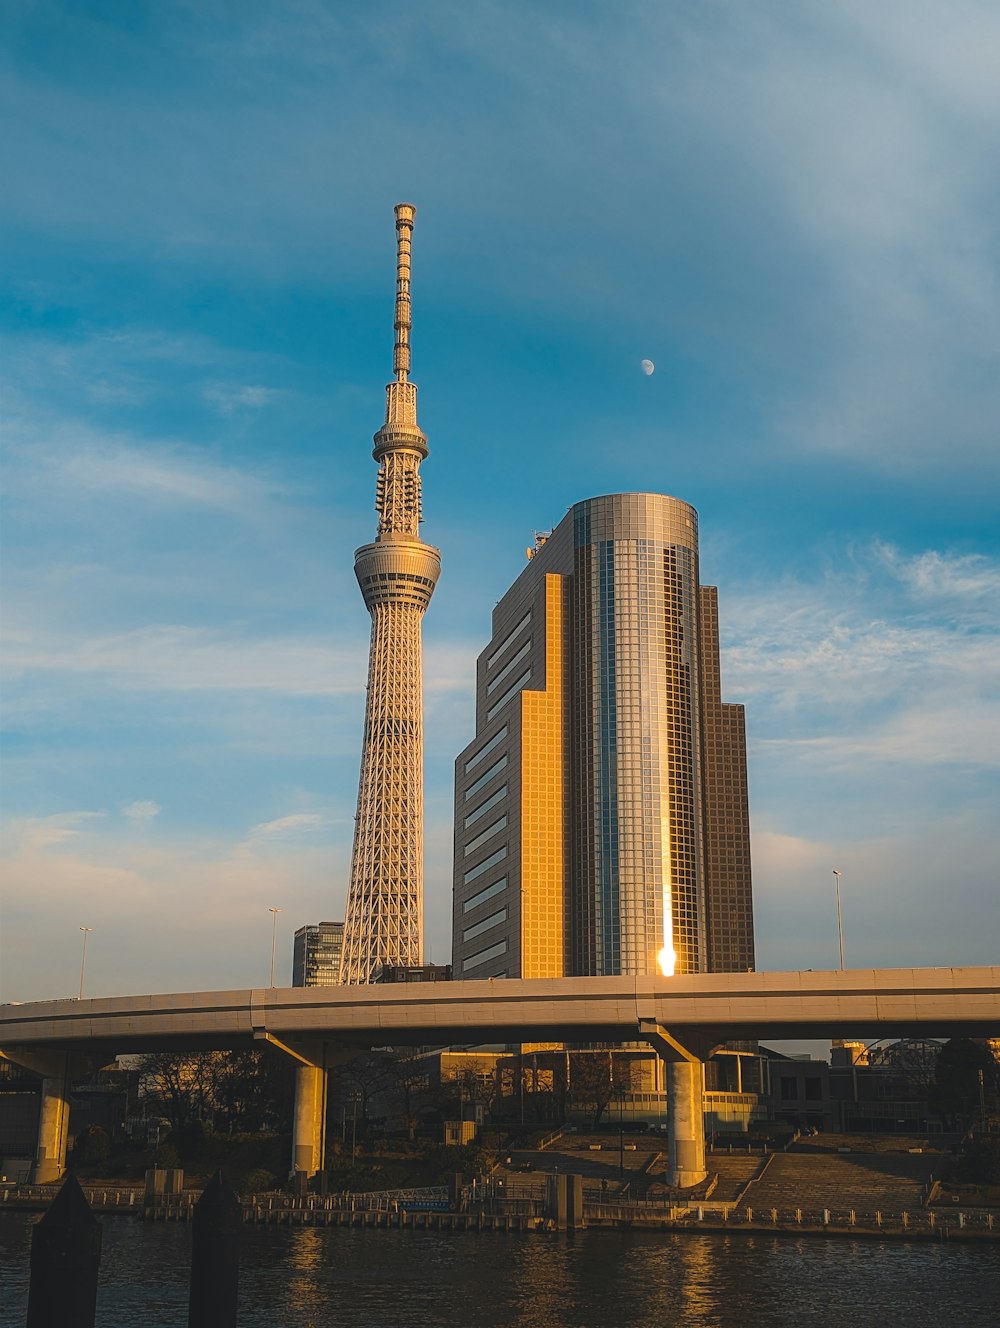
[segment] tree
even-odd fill
[[[995,1103],[1000,1077],[1000,1068],[986,1044],[963,1038],[954,1038],[945,1044],[937,1060],[934,1077],[929,1094],[929,1105],[940,1117],[945,1125],[953,1130],[960,1131],[969,1127],[979,1117],[981,1104],[985,1098],[988,1107]]]
[[[295,1066],[286,1056],[267,1049],[249,1048],[225,1054],[216,1064],[213,1091],[216,1128],[236,1132],[280,1131],[290,1128],[295,1092]]]
[[[199,1127],[240,1132],[289,1128],[294,1092],[294,1065],[284,1057],[266,1049],[248,1048],[233,1052],[160,1052],[142,1057],[140,1064],[140,1096],[147,1114],[163,1114],[180,1134],[188,1134]]]
[[[621,1098],[628,1085],[629,1069],[627,1059],[616,1056],[609,1050],[598,1052],[579,1052],[572,1057],[571,1070],[570,1097],[576,1105],[590,1108],[592,1112],[592,1127],[597,1128],[601,1123],[602,1118],[612,1102]]]
[[[157,1052],[142,1056],[139,1065],[139,1096],[147,1115],[161,1114],[179,1131],[195,1122],[210,1120],[214,1107],[214,1088],[217,1052]]]
[[[975,1184],[1000,1185],[1000,1137],[982,1135],[967,1144],[956,1166],[956,1178],[961,1181]]]
[[[426,1061],[404,1055],[396,1058],[393,1068],[392,1085],[392,1095],[395,1104],[405,1124],[408,1139],[412,1142],[416,1137],[416,1132],[421,1106],[427,1106],[429,1098],[429,1073]]]
[[[496,1103],[498,1086],[493,1058],[484,1066],[480,1059],[471,1056],[467,1062],[450,1060],[448,1067],[448,1076],[440,1081],[440,1096],[443,1106],[449,1109],[453,1106],[457,1115],[466,1104],[481,1104],[485,1116],[491,1115]]]
[[[368,1125],[374,1104],[392,1090],[396,1074],[396,1057],[394,1053],[384,1050],[376,1050],[359,1055],[342,1066],[339,1076],[340,1102],[345,1111],[350,1106],[347,1116],[351,1118],[356,1107],[356,1117],[363,1127]]]

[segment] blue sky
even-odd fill
[[[359,759],[368,622],[352,573],[353,549],[374,534],[372,445],[390,369],[395,201],[415,202],[413,367],[432,455],[424,465],[425,538],[442,548],[443,574],[425,623],[428,943],[434,960],[449,955],[452,758],[472,734],[474,660],[534,530],[551,528],[576,499],[640,488],[691,500],[701,512],[703,581],[720,586],[725,697],[747,703],[759,966],[833,967],[837,953],[832,868],[841,869],[849,965],[997,961],[1000,539],[998,535],[1000,9],[985,0],[780,3],[402,3],[9,2],[2,10],[2,246],[4,893],[1,1000],[76,994],[82,924],[90,925],[89,994],[255,986],[268,980],[271,906],[279,906],[279,977],[288,975],[293,927],[343,913]]]

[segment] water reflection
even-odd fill
[[[540,1324],[551,1324],[553,1328],[570,1328],[579,1322],[575,1281],[575,1244],[572,1238],[562,1238],[559,1243],[563,1251],[563,1258],[553,1260],[551,1243],[545,1240],[521,1243],[513,1249],[507,1282],[512,1301],[510,1323],[512,1328],[534,1328]]]
[[[643,1233],[598,1232],[561,1236],[270,1228],[246,1228],[241,1261],[240,1328],[518,1328],[660,1328],[672,1322],[694,1328],[784,1328],[788,1325],[849,1324],[940,1328],[940,1305],[961,1305],[961,1324],[993,1324],[1000,1267],[998,1246]],[[186,1321],[191,1229],[118,1218],[106,1219],[97,1324],[102,1328],[175,1328]],[[24,1325],[27,1297],[27,1223],[24,1215],[0,1212],[0,1325]]]
[[[299,1271],[315,1274],[319,1269],[329,1248],[329,1241],[324,1238],[326,1234],[322,1229],[307,1227],[298,1229],[294,1242],[290,1245],[288,1261],[293,1268]]]

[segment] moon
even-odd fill
[[[649,359],[641,359],[641,369],[646,376],[651,376],[654,372],[655,368],[655,364]]]

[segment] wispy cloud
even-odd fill
[[[15,823],[11,828],[11,842],[19,844],[33,851],[42,851],[68,844],[73,839],[83,834],[93,822],[99,821],[107,815],[104,811],[78,810],[57,813],[43,817],[29,818]]]
[[[743,695],[766,698],[785,709],[884,701],[945,689],[956,695],[979,695],[995,681],[1000,653],[1000,625],[995,618],[983,618],[980,607],[1000,589],[1000,567],[985,555],[955,555],[933,550],[905,556],[892,545],[877,541],[852,551],[852,557],[814,582],[785,575],[778,583],[727,596],[722,624],[725,635],[727,682]]]
[[[45,494],[47,506],[71,496],[79,503],[101,493],[115,493],[152,504],[183,504],[238,511],[247,517],[282,489],[277,480],[221,463],[190,445],[179,441],[141,439],[112,431],[99,431],[82,423],[53,417],[50,412],[19,409],[19,403],[8,398],[5,424],[8,485],[10,493],[25,496]]]
[[[213,382],[205,386],[202,390],[204,398],[223,416],[230,416],[242,411],[257,411],[273,403],[280,394],[276,389],[260,385]]]
[[[1000,609],[1000,566],[983,554],[951,554],[930,550],[915,556],[907,557],[891,544],[877,543],[873,549],[888,571],[920,599],[948,601],[944,606],[956,615],[967,612],[971,600],[977,608]]]
[[[121,687],[166,692],[203,690],[280,692],[290,696],[329,696],[356,693],[364,689],[366,641],[360,637],[347,648],[324,641],[276,635],[270,639],[178,625],[151,626],[104,637],[70,636],[17,630],[15,624],[7,637],[5,666],[9,676],[36,677],[41,673],[101,676]]]
[[[137,825],[147,824],[159,816],[162,811],[162,807],[154,801],[149,799],[139,799],[123,806],[122,813],[128,820]]]
[[[248,840],[252,842],[283,840],[315,832],[329,825],[330,818],[318,812],[299,812],[289,814],[254,826],[249,833]]]
[[[44,999],[58,996],[79,964],[77,921],[93,927],[88,948],[88,991],[96,995],[186,989],[207,990],[259,985],[267,979],[271,928],[268,907],[279,906],[278,981],[290,982],[291,932],[304,922],[343,915],[350,845],[346,827],[317,840],[328,820],[314,813],[291,814],[257,826],[242,836],[168,835],[151,823],[146,834],[124,839],[94,813],[71,812],[10,822],[4,842],[5,898],[0,999]],[[38,882],[44,881],[46,962],[39,964]],[[64,928],[52,924],[60,916],[69,919]]]
[[[827,771],[848,774],[861,766],[890,765],[906,768],[919,765],[944,771],[949,766],[973,767],[981,772],[1000,769],[1000,700],[949,706],[945,697],[919,703],[899,715],[880,722],[860,724],[845,715],[843,732],[812,736],[758,739],[757,754],[820,765]]]
[[[836,967],[838,953],[833,868],[843,871],[841,883],[846,960],[849,967],[995,962],[994,937],[1000,927],[1000,905],[991,814],[983,811],[963,810],[909,823],[906,834],[851,835],[842,828],[831,838],[795,836],[762,824],[754,829],[755,911],[759,967]],[[955,923],[954,910],[958,899],[981,924],[978,934],[971,934]]]

